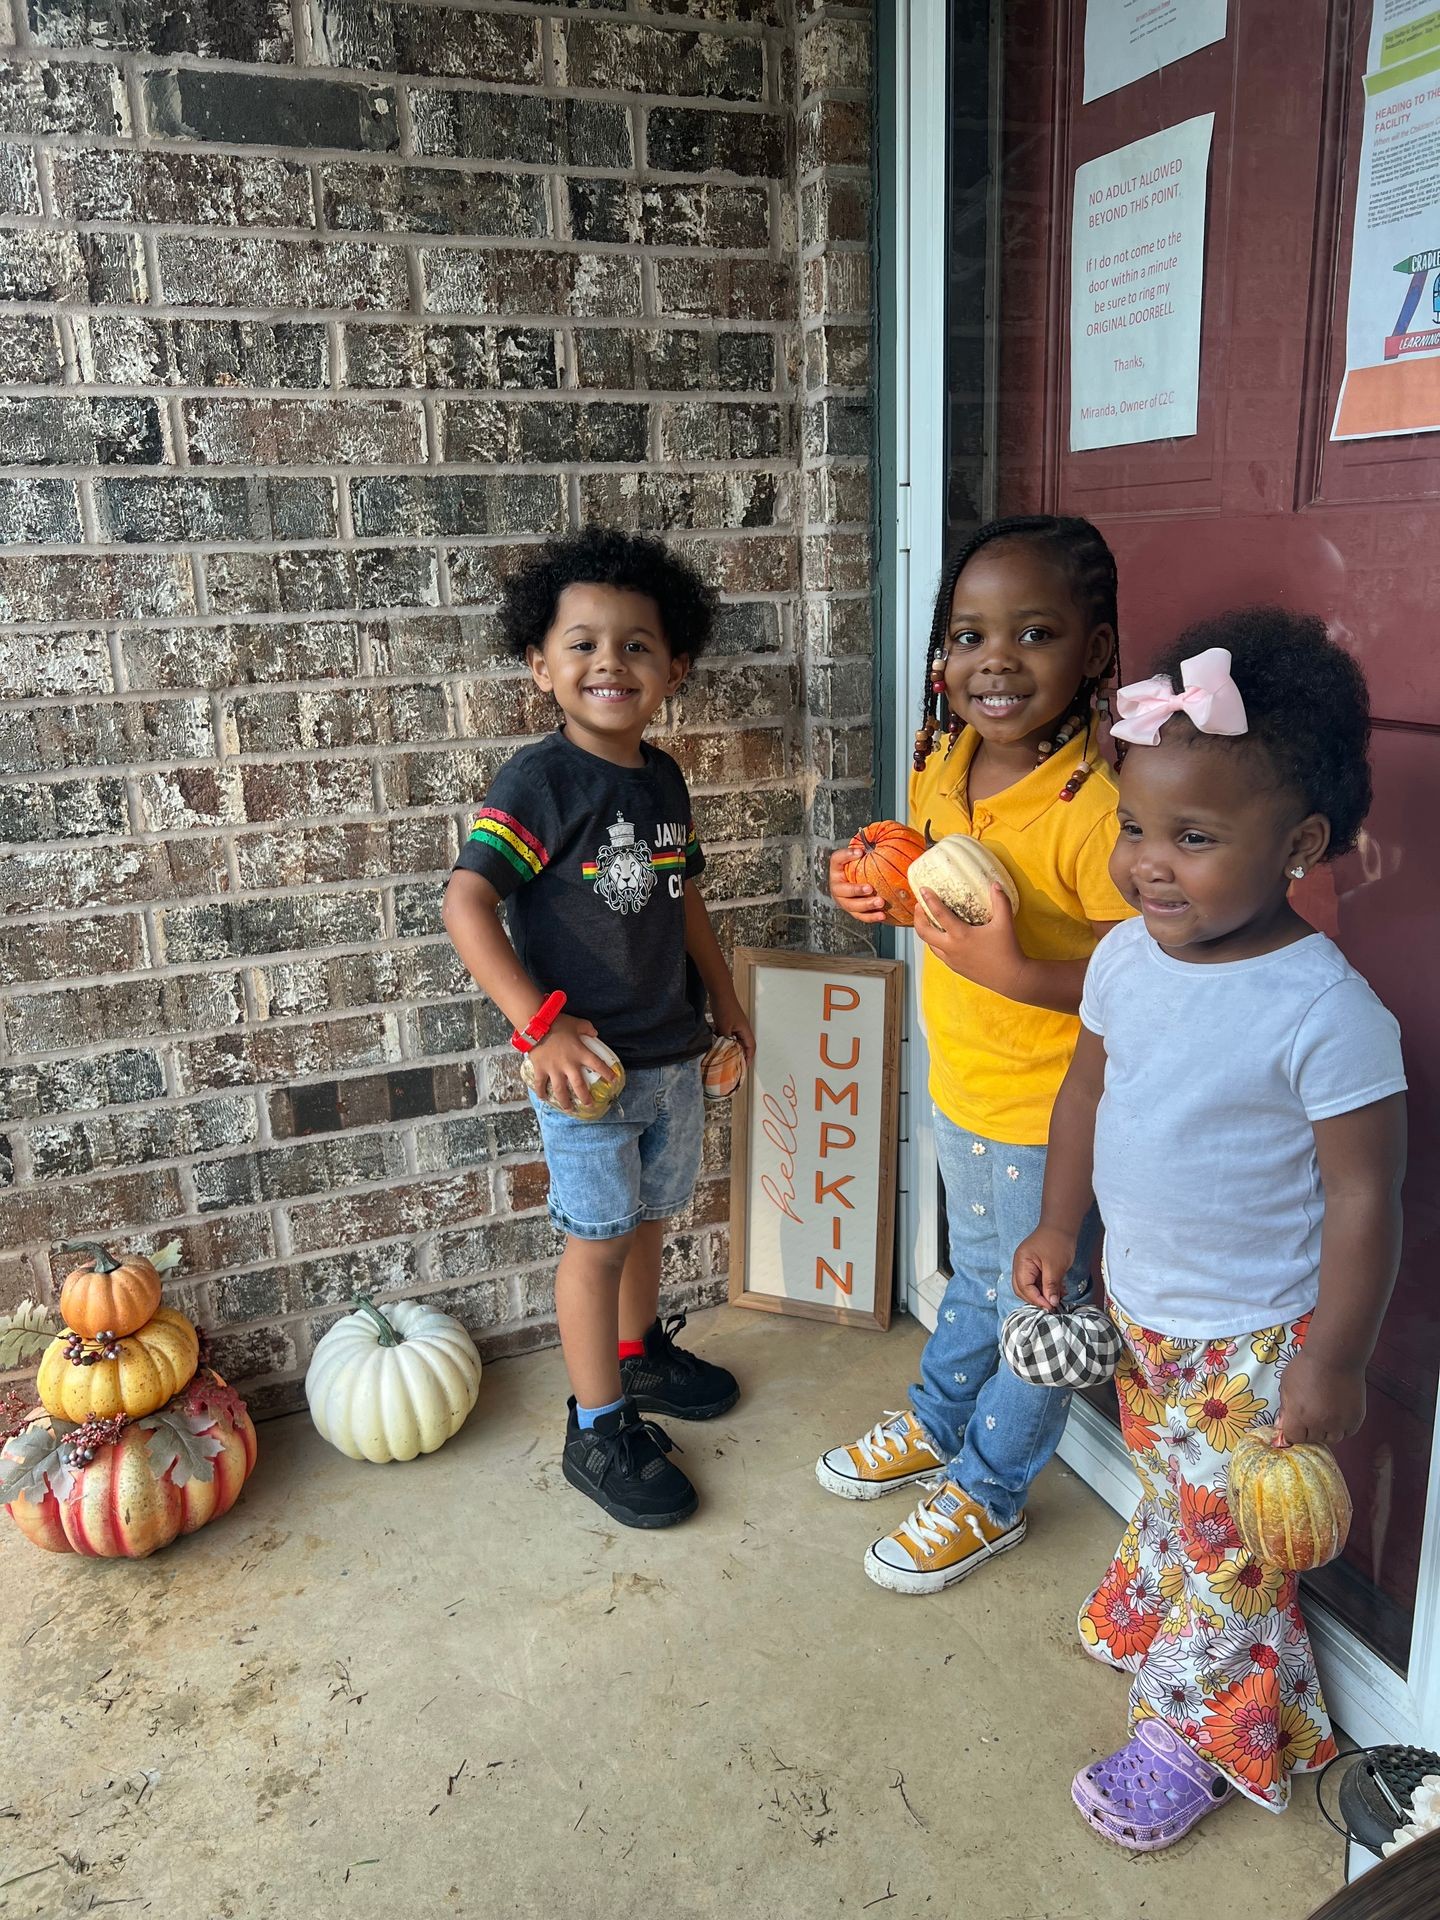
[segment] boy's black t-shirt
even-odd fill
[[[589,1020],[626,1067],[655,1067],[701,1054],[708,1045],[702,983],[685,950],[684,881],[700,876],[705,862],[691,823],[688,789],[672,757],[642,741],[643,766],[619,767],[576,746],[559,729],[537,745],[523,749],[499,770],[455,864],[483,876],[508,903],[509,930],[518,958],[538,988],[566,992],[568,1014]]]

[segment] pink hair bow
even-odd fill
[[[1186,715],[1198,731],[1220,735],[1241,735],[1249,730],[1243,699],[1230,674],[1231,654],[1224,648],[1211,648],[1182,662],[1183,689],[1177,694],[1168,678],[1159,675],[1118,689],[1114,701],[1120,718],[1110,730],[1114,739],[1147,746],[1157,744],[1163,725],[1178,712]]]

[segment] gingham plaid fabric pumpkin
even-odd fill
[[[1021,1307],[1007,1316],[1001,1330],[1001,1351],[1012,1371],[1025,1381],[1047,1387],[1079,1388],[1100,1384],[1113,1376],[1123,1347],[1120,1332],[1104,1310],[1094,1305],[1082,1305],[1070,1311],[1049,1311],[1031,1306]]]

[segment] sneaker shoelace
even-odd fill
[[[887,1465],[905,1456],[913,1448],[923,1448],[935,1458],[939,1458],[921,1433],[911,1436],[906,1415],[902,1412],[888,1411],[877,1425],[854,1444],[865,1466],[871,1469]]]
[[[943,1547],[949,1538],[959,1535],[963,1525],[969,1528],[978,1544],[983,1547],[987,1543],[976,1512],[970,1507],[963,1508],[956,1517],[934,1511],[926,1501],[920,1504],[896,1531],[896,1537],[918,1550],[921,1555],[928,1556]],[[930,1498],[944,1485],[943,1480],[930,1489]]]
[[[601,1476],[602,1481],[615,1466],[627,1477],[635,1477],[646,1462],[636,1456],[641,1442],[646,1436],[664,1454],[681,1450],[666,1431],[650,1420],[638,1418],[623,1425],[604,1443],[609,1449],[609,1458]]]
[[[701,1363],[697,1357],[674,1346],[674,1338],[687,1325],[687,1314],[683,1311],[679,1311],[661,1324],[655,1337],[653,1359],[663,1361],[682,1373],[693,1374],[698,1372]]]

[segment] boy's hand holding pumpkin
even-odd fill
[[[597,1028],[590,1022],[563,1013],[555,1021],[549,1032],[529,1056],[535,1079],[535,1093],[543,1100],[549,1098],[564,1111],[571,1112],[575,1107],[588,1105],[592,1098],[585,1070],[614,1079],[598,1055],[585,1044],[585,1035],[598,1036]]]
[[[1337,1443],[1355,1433],[1364,1422],[1366,1407],[1366,1381],[1364,1365],[1330,1363],[1303,1347],[1286,1366],[1280,1377],[1280,1412],[1277,1424],[1286,1444]]]

